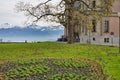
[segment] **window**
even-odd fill
[[[109,38],[104,38],[104,42],[106,43],[109,43]]]
[[[109,39],[108,37],[106,42],[109,43]]]
[[[94,20],[92,20],[92,24],[93,28],[92,27],[92,32],[96,32],[96,21]]]
[[[109,21],[107,20],[105,20],[104,27],[104,32],[109,32]]]
[[[92,3],[92,7],[95,8],[96,6],[96,1],[94,0]]]
[[[95,37],[93,37],[93,41],[95,41]]]
[[[75,1],[74,3],[74,7],[77,8],[79,8],[81,4],[80,5],[80,1]]]

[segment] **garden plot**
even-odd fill
[[[94,80],[103,79],[105,75],[102,74],[102,75],[94,73],[97,75],[93,75],[94,70],[92,66],[93,62],[92,64],[92,61],[86,59],[86,63],[84,60],[78,59],[80,60],[76,59],[78,60],[70,59],[63,59],[47,58],[41,58],[43,59],[38,59],[22,60],[9,62],[2,64],[0,64],[0,73],[4,76],[1,76],[1,79],[12,80]],[[95,71],[96,70],[100,68],[95,67]],[[95,62],[94,64],[96,65]],[[91,63],[89,63],[90,61]]]

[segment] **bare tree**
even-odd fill
[[[18,12],[24,12],[27,17],[31,19],[33,24],[39,22],[41,20],[46,20],[46,21],[59,23],[64,26],[64,27],[68,29],[68,43],[74,43],[74,28],[75,24],[80,22],[81,21],[85,21],[86,24],[90,29],[91,25],[91,19],[99,20],[102,17],[106,16],[110,16],[110,15],[112,12],[112,2],[113,4],[114,0],[62,0],[55,4],[53,4],[51,3],[55,0],[46,0],[42,2],[41,2],[36,5],[33,5],[29,3],[19,2],[16,6]]]

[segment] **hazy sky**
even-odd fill
[[[39,1],[44,1],[46,0],[0,0],[0,25],[6,23],[8,23],[14,25],[21,25],[19,26],[23,25],[26,20],[26,17],[21,13],[16,13],[15,9],[15,5],[20,1],[28,2],[32,2],[33,4],[37,4],[38,2]],[[46,25],[46,23],[45,22],[41,22],[40,21],[41,25]],[[55,3],[59,1],[60,0],[53,0],[54,2]]]

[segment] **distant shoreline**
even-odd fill
[[[57,42],[55,41],[38,41],[36,42],[0,42],[0,44],[7,44],[18,43],[16,44],[21,43],[35,43],[48,42]]]
[[[4,44],[15,43],[26,43],[24,42],[0,42],[0,44]]]

